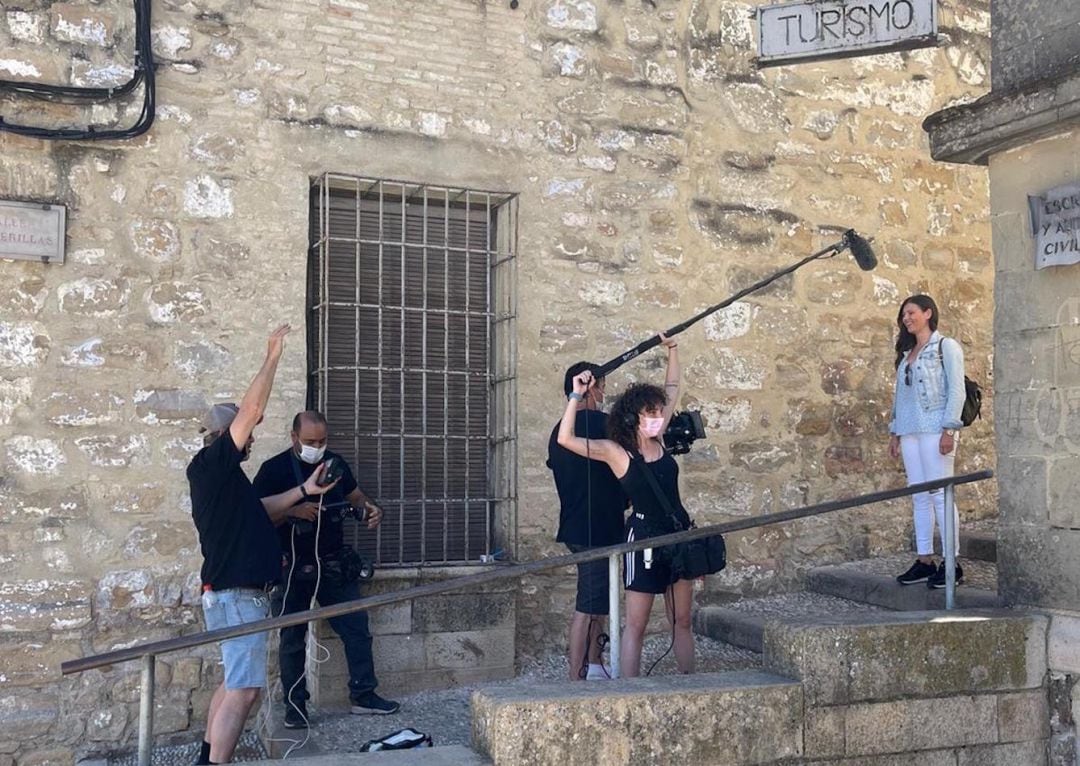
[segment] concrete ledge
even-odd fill
[[[287,763],[297,766],[490,766],[491,762],[465,746],[446,746],[430,748],[416,748],[408,750],[370,753],[339,753],[310,757],[288,758]],[[275,760],[254,761],[250,766],[269,766],[282,763]]]
[[[693,629],[695,633],[707,636],[726,643],[760,653],[762,650],[765,619],[761,616],[722,607],[702,607],[695,612],[693,619]]]
[[[768,623],[764,635],[764,670],[802,681],[806,706],[835,705],[925,697],[1041,688],[1046,673],[1046,617],[1006,611],[956,612],[888,613],[840,616],[831,620],[810,620],[794,623]]]
[[[802,766],[1047,766],[1046,742],[1033,741],[1023,743],[971,746],[953,749],[940,749],[900,755],[885,755],[819,760],[807,759]]]
[[[806,588],[819,593],[876,605],[897,611],[922,611],[943,609],[945,604],[945,590],[930,590],[922,584],[901,587],[892,576],[859,571],[850,568],[829,566],[812,569],[807,575]],[[996,594],[988,591],[962,585],[956,589],[955,602],[957,607],[967,609],[994,609],[1004,605],[1004,600]]]
[[[961,529],[959,542],[960,546],[960,558],[969,559],[995,563],[997,559],[997,536],[995,532],[978,529]],[[935,531],[934,542],[934,550],[939,551],[943,550],[940,540],[940,536]],[[913,545],[912,552],[916,550]]]
[[[769,763],[802,755],[802,695],[799,683],[758,671],[630,679],[584,684],[508,685],[473,692],[473,747],[491,757],[495,763],[523,766],[586,764],[593,766],[636,766],[640,764],[676,763],[689,765],[726,766]]]

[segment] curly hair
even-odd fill
[[[629,386],[615,402],[610,412],[608,422],[608,437],[630,452],[638,452],[637,432],[639,424],[639,415],[643,410],[664,407],[667,403],[667,397],[663,388],[652,384],[636,383]]]

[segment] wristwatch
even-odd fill
[[[584,396],[577,392],[572,391],[568,396],[568,400],[584,401]]]
[[[943,430],[943,434],[954,438],[957,434],[957,429],[947,428]]]
[[[311,502],[314,498],[314,496],[310,495],[306,490],[304,485],[302,483],[298,488],[300,489],[302,496],[302,500],[305,502]]]

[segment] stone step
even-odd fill
[[[910,554],[901,554],[811,569],[807,576],[805,586],[808,591],[878,606],[897,611],[926,611],[944,609],[945,591],[927,589],[923,583],[901,587],[894,578],[909,567],[913,560]],[[961,558],[960,563],[965,573],[965,584],[957,586],[955,603],[958,608],[995,608],[1003,605],[1003,600],[996,593],[996,565],[988,562]]]
[[[335,753],[312,756],[296,757],[290,756],[286,761],[297,766],[490,766],[490,761],[469,748],[461,745],[368,753]],[[263,760],[248,763],[263,766],[282,763],[278,760]]]
[[[972,527],[962,526],[960,533],[960,558],[984,561],[993,563],[997,561],[997,540],[996,527],[983,525]],[[934,544],[936,552],[942,550],[939,535],[935,534]]]
[[[834,617],[838,615],[859,613],[868,614],[885,610],[880,607],[812,592],[798,592],[753,599],[746,599],[721,606],[709,606],[698,609],[694,616],[694,632],[753,652],[762,653],[764,627],[768,622],[775,621],[783,622],[797,620]]]
[[[472,698],[474,746],[498,764],[529,764],[535,766],[574,764],[674,763],[737,766],[744,764],[768,764],[801,756],[803,727],[801,684],[761,671],[730,672],[623,679],[587,683],[511,684],[476,691]]]

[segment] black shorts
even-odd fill
[[[578,564],[577,591],[575,609],[579,613],[591,615],[609,615],[609,567],[607,558]],[[574,553],[590,550],[590,546],[567,543],[567,548]]]
[[[626,590],[654,594],[663,594],[673,582],[669,558],[661,554],[660,549],[646,549],[642,551],[627,552],[624,556],[624,585]],[[638,519],[632,511],[627,524],[627,543],[642,539],[641,532],[643,525],[634,523]]]

